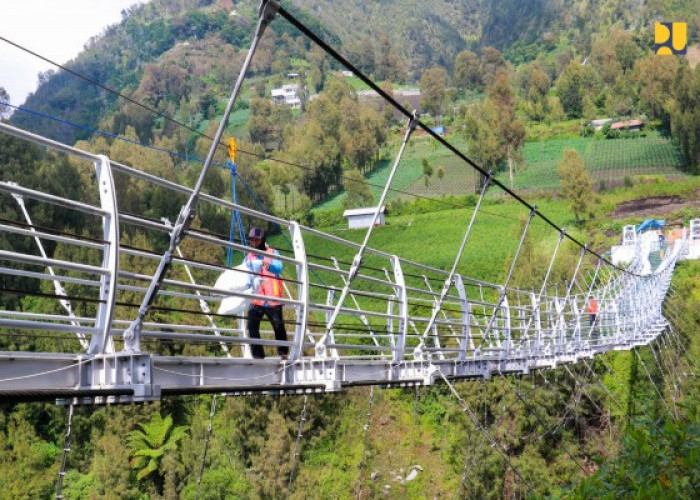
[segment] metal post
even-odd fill
[[[402,143],[400,149],[383,190],[374,213],[371,224],[366,233],[363,242],[353,260],[349,273],[347,281],[342,291],[331,317],[326,326],[326,331],[324,335],[318,343],[316,349],[318,357],[325,354],[325,344],[327,336],[338,316],[341,308],[349,291],[350,286],[357,274],[361,266],[365,250],[386,198],[392,181],[394,177],[408,141],[417,124],[418,114],[414,111],[413,115],[408,122],[407,129]]]
[[[114,351],[113,340],[110,334],[111,325],[113,318],[116,299],[119,264],[119,215],[115,188],[110,161],[105,155],[99,155],[99,162],[95,163],[101,207],[110,214],[103,218],[103,240],[106,242],[104,246],[102,267],[108,270],[108,274],[101,277],[99,297],[101,301],[98,306],[96,322],[96,328],[99,333],[93,336],[88,350],[89,354],[103,354]]]
[[[445,280],[440,295],[432,309],[430,318],[423,333],[420,344],[416,349],[416,353],[419,359],[422,355],[425,340],[436,319],[437,315],[441,309],[443,303],[453,281],[456,270],[471,233],[474,223],[482,202],[486,191],[493,177],[493,173],[490,172],[484,183],[478,200],[464,235],[456,256],[449,274]]]
[[[290,353],[290,360],[294,361],[299,359],[303,353],[303,346],[304,336],[307,330],[309,307],[309,276],[308,261],[300,225],[296,222],[292,221],[289,228],[292,241],[295,258],[300,264],[297,265],[298,295],[298,299],[301,303],[297,308],[297,318],[294,337],[293,346]]]
[[[460,350],[457,359],[460,360],[465,360],[467,356],[467,350],[470,349],[473,351],[475,347],[471,334],[470,315],[471,304],[469,302],[461,275],[455,273],[454,281],[460,300],[460,307],[462,311],[462,330],[460,338]]]
[[[187,202],[181,209],[171,233],[169,247],[162,257],[139,309],[137,316],[124,333],[124,351],[131,352],[140,352],[140,332],[143,321],[151,306],[166,274],[171,265],[173,253],[189,228],[195,216],[195,210],[202,186],[222,137],[252,58],[266,27],[274,18],[279,8],[279,4],[274,0],[262,0],[259,10],[259,18],[254,37],[218,128],[196,184]]]
[[[395,254],[391,259],[391,261],[394,272],[395,281],[399,303],[399,314],[401,318],[399,322],[398,337],[398,341],[394,351],[393,362],[399,362],[403,360],[409,323],[408,318],[408,300],[405,281],[400,260]]]
[[[532,220],[536,212],[536,207],[533,206],[530,211],[512,262],[505,281],[501,288],[501,291],[497,303],[494,308],[485,332],[483,342],[489,335],[495,319],[507,293],[507,288],[513,273],[519,255],[522,248]]]

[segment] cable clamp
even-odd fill
[[[265,29],[274,19],[280,7],[279,3],[275,0],[262,0],[259,9],[259,17],[261,25],[261,31]]]

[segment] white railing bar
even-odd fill
[[[4,224],[0,224],[0,231],[34,237],[37,236],[43,239],[81,246],[101,250],[105,247],[103,246],[109,244],[108,242],[100,243],[72,238],[61,235],[57,235],[39,230],[31,230]]]
[[[23,254],[2,250],[0,250],[0,259],[14,261],[43,267],[50,266],[64,269],[92,274],[106,275],[110,272],[105,269],[93,266],[54,259],[45,259],[41,257]]]
[[[0,191],[4,191],[20,195],[29,198],[72,209],[86,213],[99,216],[106,216],[110,214],[107,211],[97,207],[80,202],[37,191],[7,182],[0,181]]]
[[[4,319],[0,318],[0,328],[8,327],[24,329],[41,330],[58,331],[62,332],[75,333],[77,332],[92,335],[98,333],[98,329],[84,326],[78,327],[74,325],[68,325],[57,323],[49,323],[25,320],[18,320]],[[75,340],[78,341],[77,337]]]
[[[186,195],[190,195],[193,190],[187,187],[132,168],[114,161],[110,160],[111,164],[115,171],[119,171],[131,176],[136,177],[162,187],[165,187]],[[266,213],[257,211],[244,206],[235,204],[229,201],[218,198],[204,193],[200,193],[199,198],[204,201],[246,214],[256,218],[263,219],[285,227],[290,225],[289,221],[276,217]]]
[[[5,310],[0,310],[0,315],[9,317],[28,318],[40,320],[59,321],[68,321],[75,320],[83,322],[94,322],[97,320],[93,317],[74,317],[61,315],[36,313]]]
[[[12,136],[36,143],[61,152],[68,153],[89,161],[93,163],[100,160],[98,156],[53,140],[32,133],[12,126],[6,123],[0,122],[0,130]]]
[[[49,274],[19,269],[15,269],[3,267],[0,266],[0,274],[12,275],[17,276],[33,278],[45,281],[52,281],[57,278],[63,282],[95,287],[100,287],[100,282],[98,281],[81,279],[63,275],[56,275],[55,277]]]

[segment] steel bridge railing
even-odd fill
[[[675,243],[655,273],[640,277],[585,260],[583,252],[571,282],[561,290],[544,284],[540,293],[477,280],[410,260],[367,246],[360,271],[353,270],[353,256],[360,244],[203,193],[197,209],[231,216],[234,210],[255,223],[278,227],[292,245],[279,244],[286,296],[278,301],[284,304],[288,341],[277,341],[269,330],[258,340],[248,339],[245,315],[217,315],[219,304],[227,296],[266,297],[215,288],[216,278],[224,271],[225,251],[232,248],[239,257],[257,250],[197,226],[188,228],[140,330],[140,350],[124,353],[124,337],[154,276],[179,207],[191,193],[191,188],[1,123],[0,132],[64,154],[91,184],[78,200],[5,181],[0,182],[1,202],[17,206],[17,219],[0,221],[0,273],[8,299],[0,313],[0,337],[5,355],[0,354],[0,394],[4,389],[3,381],[16,375],[7,360],[21,352],[28,365],[18,371],[20,378],[40,372],[41,361],[52,354],[66,363],[87,363],[91,370],[78,370],[65,382],[62,394],[80,390],[152,385],[159,363],[167,358],[173,376],[170,390],[218,387],[205,372],[214,366],[235,365],[236,378],[221,374],[220,379],[242,381],[236,387],[300,386],[313,385],[336,391],[343,383],[395,383],[408,380],[429,383],[434,363],[453,366],[453,377],[489,376],[492,365],[520,372],[614,349],[626,349],[652,341],[666,325],[660,310],[674,266],[688,242],[686,235]],[[119,208],[134,183],[143,191],[171,200],[172,213],[154,215],[132,203],[132,213]],[[260,369],[280,360],[251,360],[250,344],[263,345],[271,355],[278,346],[290,347],[290,358],[270,375],[260,375]],[[594,294],[600,307],[593,322],[586,311],[589,296]],[[640,271],[644,251],[639,245],[629,271]],[[34,215],[59,210],[63,218],[34,220]],[[81,220],[85,226],[80,230],[66,230],[64,220]],[[142,398],[158,397],[158,390],[150,387],[140,394]],[[339,305],[336,300],[345,287],[350,299]],[[7,390],[21,390],[22,384],[13,382]],[[143,366],[138,382],[133,366]],[[179,364],[188,368],[183,373],[171,368]],[[443,293],[438,290],[448,278],[447,290]],[[326,329],[337,308],[331,330]]]

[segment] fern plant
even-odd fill
[[[161,468],[162,461],[166,453],[176,451],[179,442],[186,432],[185,426],[174,426],[172,418],[169,414],[164,419],[159,413],[155,413],[149,422],[139,425],[140,429],[135,429],[129,433],[128,443],[134,455],[131,461],[131,467],[137,471],[136,477],[139,481],[152,478],[159,495],[162,491],[163,479],[164,474]]]

